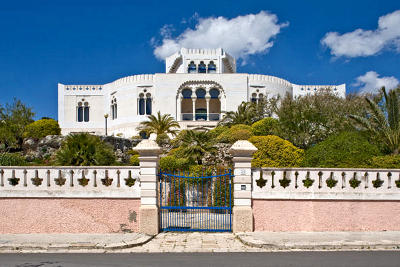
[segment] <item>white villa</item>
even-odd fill
[[[227,111],[235,111],[242,101],[257,101],[265,96],[284,95],[288,93],[293,96],[303,95],[315,92],[323,88],[329,88],[340,96],[345,98],[346,88],[345,84],[337,85],[298,85],[277,77],[267,75],[236,73],[236,60],[222,49],[188,49],[182,48],[180,51],[166,58],[166,69],[165,73],[135,75],[121,78],[113,82],[101,85],[70,85],[58,84],[58,119],[63,135],[73,132],[90,132],[96,134],[105,134],[107,120],[108,134],[129,137],[139,134],[136,128],[150,114],[155,114],[159,111],[163,114],[171,114],[179,123],[182,129],[213,128]]]

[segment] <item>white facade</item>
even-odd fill
[[[345,84],[337,85],[297,85],[277,77],[266,75],[236,73],[236,60],[222,49],[183,49],[166,59],[166,73],[136,75],[125,77],[104,85],[70,85],[58,84],[58,118],[63,135],[72,132],[88,132],[99,134],[105,134],[105,120],[107,120],[108,128],[108,134],[112,134],[127,137],[138,135],[137,127],[141,121],[146,120],[148,114],[155,114],[159,111],[163,114],[171,114],[180,124],[182,129],[207,128],[213,128],[227,111],[235,111],[242,101],[255,101],[259,98],[266,96],[284,95],[288,93],[293,96],[303,95],[316,92],[322,88],[329,88],[343,98],[346,90]],[[108,119],[104,118],[107,113]]]

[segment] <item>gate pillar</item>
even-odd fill
[[[161,150],[156,142],[151,138],[141,141],[134,149],[139,152],[140,170],[141,194],[141,205],[139,211],[139,232],[151,235],[156,235],[159,231],[159,214],[158,191],[157,180],[159,157]]]
[[[251,162],[253,153],[257,151],[257,149],[253,144],[246,140],[239,140],[232,145],[230,151],[233,156],[234,172],[234,196],[233,217],[232,228],[233,232],[253,232],[253,227],[252,200],[251,198],[252,186],[252,181]]]

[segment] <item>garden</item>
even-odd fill
[[[225,116],[215,129],[198,131],[179,129],[179,124],[168,114],[149,115],[147,121],[141,123],[138,130],[149,135],[154,132],[157,136],[156,141],[162,149],[160,164],[162,170],[196,173],[218,168],[229,168],[232,164],[229,150],[231,145],[238,140],[248,140],[258,148],[252,159],[252,167],[302,167],[337,168],[400,168],[400,88],[388,91],[382,88],[377,95],[349,95],[345,98],[341,98],[327,91],[322,91],[315,94],[292,98],[291,96],[266,98],[255,103],[243,102],[236,111],[227,112]],[[133,149],[142,139],[138,136],[130,139],[108,136],[98,136],[82,133],[61,136],[61,130],[56,120],[48,118],[33,121],[34,111],[18,100],[0,106],[0,166],[30,166],[34,165],[53,166],[107,166],[116,165],[137,166],[139,162],[138,153]]]

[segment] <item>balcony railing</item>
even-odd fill
[[[205,113],[196,113],[195,116],[195,121],[207,121],[207,114]],[[193,121],[193,113],[182,113],[181,116],[181,120],[184,121]],[[220,119],[220,113],[209,113],[208,116],[209,121],[219,121]]]

